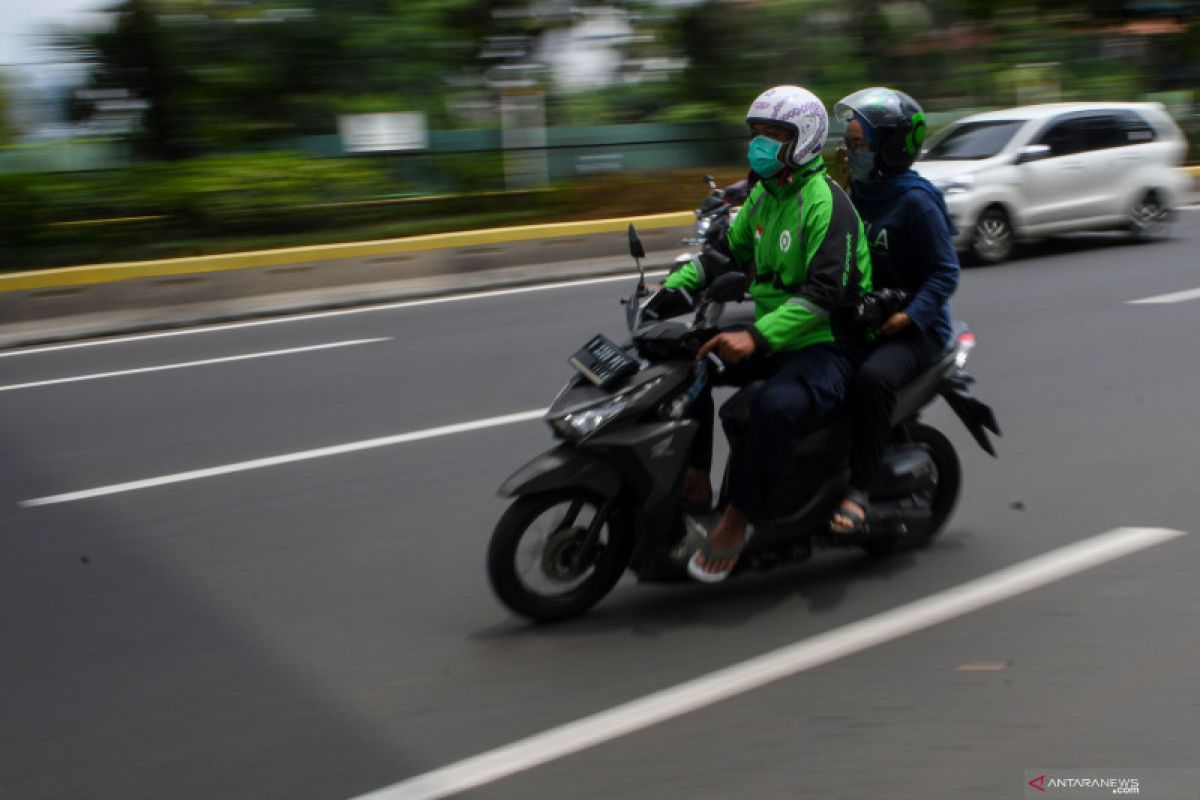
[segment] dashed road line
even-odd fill
[[[81,375],[24,383],[0,386],[0,392],[13,391],[87,381],[97,380],[227,363],[290,355],[390,341],[393,337],[384,337],[356,340],[349,340],[315,345],[245,354],[123,370]]]
[[[1186,290],[1127,301],[1126,304],[1166,304],[1184,302],[1192,300],[1200,299],[1200,288]]]
[[[270,467],[396,445],[517,423],[541,418],[548,409],[538,409],[411,432],[279,455],[99,487],[21,501],[19,505],[24,509],[73,502]]]

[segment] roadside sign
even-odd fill
[[[352,153],[426,150],[430,146],[425,114],[417,112],[397,112],[342,115],[338,117],[338,128],[344,152]]]

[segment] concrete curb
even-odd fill
[[[337,261],[382,256],[419,253],[436,250],[471,248],[540,240],[566,238],[623,232],[631,222],[641,230],[656,230],[687,225],[695,219],[692,212],[673,212],[625,218],[508,227],[434,234],[393,239],[286,248],[137,262],[122,262],[30,271],[0,275],[0,292],[7,292],[84,286],[145,278],[162,278],[211,272]]]
[[[279,266],[228,269],[175,275],[170,273],[80,285],[48,286],[0,293],[0,349],[16,347],[359,306],[628,273],[635,270],[624,232],[631,220],[608,221],[620,231],[520,240],[489,247],[462,247],[323,261],[289,262]],[[692,227],[655,228],[638,224],[648,254],[643,266],[648,270],[666,267],[683,248],[678,239],[689,234]],[[690,223],[695,218],[690,212],[682,216]]]

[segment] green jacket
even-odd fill
[[[862,338],[848,312],[872,288],[869,249],[861,221],[847,195],[828,175],[822,163],[812,169],[794,175],[792,179],[760,181],[728,229],[728,250],[739,270],[754,265],[756,272],[749,292],[754,299],[756,321],[752,331],[761,349],[796,351],[815,344]],[[695,259],[666,279],[667,288],[701,289],[718,276],[707,274],[701,259]]]

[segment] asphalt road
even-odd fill
[[[379,439],[544,408],[568,375],[565,357],[595,331],[619,335],[621,280],[62,347],[0,353],[0,798],[347,798],[382,788],[822,634],[839,635],[856,622],[1118,528],[1166,528],[1188,533],[1035,588],[750,689],[501,778],[486,778],[464,797],[1018,798],[1031,768],[1200,768],[1200,621],[1197,394],[1200,389],[1200,299],[1135,305],[1128,301],[1199,287],[1200,212],[1183,212],[1172,239],[1144,246],[1097,234],[1048,243],[1001,267],[967,269],[953,309],[976,330],[976,394],[995,407],[1004,431],[998,461],[982,453],[943,404],[926,417],[954,440],[965,468],[965,492],[945,534],[929,550],[887,561],[829,552],[804,565],[714,586],[620,586],[583,620],[554,627],[534,627],[510,616],[490,594],[482,567],[489,532],[504,506],[494,490],[511,471],[551,442],[539,420],[490,424],[432,438]]]

